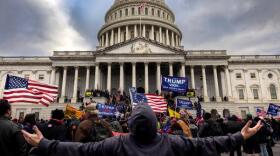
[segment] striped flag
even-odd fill
[[[41,104],[45,106],[49,106],[57,97],[58,93],[58,87],[53,85],[46,84],[31,80],[15,76],[7,75],[4,93],[4,97],[3,98],[7,100],[11,103],[24,103],[37,104]]]
[[[265,117],[267,114],[267,112],[265,110],[258,108],[256,110],[256,115],[259,116]]]
[[[148,102],[148,105],[150,105],[154,112],[163,113],[167,111],[167,103],[165,99],[164,98],[164,97],[158,95],[150,94],[145,94],[146,97]]]
[[[167,103],[164,97],[152,94],[147,94],[137,93],[136,89],[134,88],[130,88],[129,91],[130,91],[131,101],[132,105],[134,106],[140,103],[144,103],[148,104],[152,108],[154,112],[163,113],[167,111]]]

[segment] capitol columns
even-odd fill
[[[228,100],[230,101],[234,100],[232,98],[232,96],[231,81],[229,71],[228,66],[225,66],[226,79],[227,85],[227,92]]]
[[[134,38],[138,37],[137,25],[134,25]]]
[[[100,86],[99,81],[100,77],[99,74],[100,70],[99,72],[99,64],[98,62],[95,66],[95,80],[94,89],[99,89],[99,84]]]
[[[159,42],[162,43],[162,27],[159,27]]]
[[[119,91],[120,89],[121,94],[123,94],[124,88],[124,64],[122,61],[120,64],[120,80],[119,83],[120,81],[119,87]]]
[[[219,91],[218,77],[217,74],[217,66],[213,66],[214,81],[215,89],[215,94],[216,100],[217,102],[221,102],[221,99]]]
[[[155,40],[154,31],[154,26],[152,24],[151,29],[150,38],[151,40]]]
[[[120,43],[121,41],[121,27],[118,27],[118,41],[116,42]]]
[[[63,76],[62,83],[61,96],[59,100],[60,103],[64,103],[66,90],[66,86],[67,74],[67,67],[66,65],[63,69]]]
[[[172,30],[171,37],[171,46],[173,46],[174,48],[175,44],[174,33]]]
[[[86,77],[85,90],[86,92],[89,88],[90,74],[90,66],[87,66],[86,69]]]
[[[202,72],[203,84],[203,96],[204,102],[209,102],[208,92],[207,85],[207,81],[205,67],[203,64],[202,68]]]
[[[145,93],[149,93],[149,77],[148,72],[149,74],[148,70],[148,67],[149,63],[147,62],[144,63],[145,67]]]
[[[75,69],[74,82],[73,93],[71,101],[71,103],[76,103],[77,101],[77,97],[78,83],[78,77],[79,67],[77,66],[74,67]]]
[[[190,66],[190,71],[191,69],[190,73],[191,71],[191,79],[192,89],[196,89],[195,84],[195,79],[194,70],[194,66]]]
[[[173,63],[171,62],[169,62],[169,76],[173,76]]]
[[[143,26],[142,37],[146,38],[146,27],[143,23]],[[140,29],[141,29],[141,28],[140,27]]]
[[[168,28],[167,30],[166,28],[166,45],[170,45],[169,32]]]
[[[127,24],[126,29],[126,41],[130,39],[129,28]]]
[[[108,32],[106,32],[105,43],[105,47],[108,47],[109,45],[109,36]]]
[[[111,62],[109,62],[107,66],[107,89],[110,94],[111,92],[111,65],[112,67]]]
[[[112,29],[111,32],[110,45],[111,47],[114,43],[114,29]]]
[[[157,89],[160,95],[161,91],[161,63],[159,62],[157,62],[157,75],[156,79],[157,85]]]
[[[186,77],[185,68],[185,62],[182,62],[181,65],[181,77]]]
[[[132,62],[132,87],[136,87],[136,62]]]
[[[55,79],[56,71],[56,67],[52,67],[51,74],[51,78],[50,82],[53,86],[55,83]]]

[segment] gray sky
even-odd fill
[[[104,17],[106,12],[112,4],[114,0],[0,0],[0,55],[7,56],[50,55],[55,50],[94,50],[97,43],[97,32],[104,23]],[[174,12],[176,16],[176,23],[183,32],[183,44],[187,50],[208,50],[210,49],[227,50],[229,54],[280,54],[280,0],[166,0],[169,6]]]

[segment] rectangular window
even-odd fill
[[[239,97],[240,100],[244,100],[244,90],[242,89],[238,89]]]
[[[259,99],[258,89],[253,89],[253,95],[255,100]]]
[[[42,81],[44,80],[44,75],[43,74],[39,74],[39,80]]]
[[[237,79],[241,79],[242,77],[241,73],[236,73],[236,77]]]
[[[135,9],[133,7],[132,9],[132,15],[136,14],[135,13]]]
[[[251,79],[255,79],[256,78],[256,74],[255,73],[251,73],[250,75]]]
[[[29,74],[25,74],[24,77],[25,79],[29,79],[30,77],[30,75]]]

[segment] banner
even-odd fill
[[[176,118],[180,118],[180,114],[169,108],[168,107],[169,116],[170,118],[175,117]]]
[[[279,109],[280,111],[280,106],[279,106],[275,104],[269,104],[268,111],[267,109],[267,114],[271,115],[272,116],[277,116],[278,114]]]
[[[102,116],[115,116],[116,111],[116,107],[111,105],[107,105],[98,103],[97,106],[98,112],[99,110],[99,115]]]
[[[193,107],[192,101],[181,99],[177,99],[177,103],[176,101],[177,105],[177,107],[180,108],[188,109],[192,109]]]
[[[188,79],[185,77],[176,77],[166,76],[162,76],[161,79],[161,83],[162,81],[161,87],[163,91],[168,91],[182,93],[186,93],[186,92],[188,88]]]
[[[73,118],[80,119],[84,113],[85,112],[80,111],[74,107],[70,106],[71,105],[66,105],[66,107],[65,114],[66,118]]]

